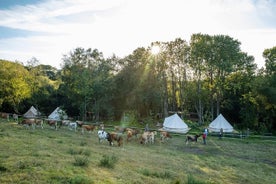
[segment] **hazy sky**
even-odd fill
[[[261,55],[264,49],[276,46],[276,1],[272,0],[0,0],[0,58],[13,61],[17,60],[25,63],[33,57],[35,57],[43,64],[48,64],[59,68],[63,55],[68,53],[78,47],[97,49],[102,52],[106,58],[114,54],[120,57],[128,56],[132,51],[139,47],[148,47],[151,42],[160,41],[171,41],[179,37],[189,42],[191,34],[198,33],[213,35],[221,34],[228,35],[240,41],[242,51],[254,56],[255,60],[259,67],[264,66],[264,60]]]

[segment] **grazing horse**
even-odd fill
[[[77,123],[75,122],[69,122],[68,126],[69,130],[74,130],[76,133],[77,129]]]
[[[33,119],[24,119],[19,123],[17,123],[22,125],[27,127],[28,127],[28,126],[33,128],[34,130],[35,126],[35,120]]]
[[[18,122],[18,114],[13,114],[13,120],[17,122]]]
[[[113,132],[111,133],[110,133],[107,140],[109,141],[110,146],[114,145],[114,143],[112,142],[117,141],[119,147],[120,146],[123,144],[123,138],[121,133],[117,133]]]
[[[44,123],[43,119],[34,119],[34,123],[36,126],[40,126],[41,128],[42,130],[43,128],[43,123]]]
[[[58,122],[55,120],[48,120],[46,121],[49,126],[54,126],[55,130],[57,130],[58,126]]]
[[[146,131],[141,135],[140,139],[140,143],[143,144],[151,143],[152,145],[154,142],[155,135],[158,133],[155,131],[152,132]]]
[[[68,126],[71,121],[69,120],[62,120],[61,122],[62,126]]]
[[[186,145],[190,142],[197,142],[198,137],[201,137],[198,135],[193,136],[191,135],[187,135],[186,138],[186,142],[185,140],[186,144]]]
[[[82,121],[77,120],[77,122],[76,120],[77,126],[82,127],[83,124],[84,126],[84,122]]]
[[[96,126],[94,125],[82,125],[82,133],[83,135],[85,130],[91,133],[92,131],[96,129]]]
[[[127,140],[128,142],[131,138],[131,137],[135,136],[137,139],[137,135],[141,132],[140,131],[139,129],[134,129],[128,128],[126,129],[127,135]]]
[[[98,136],[99,142],[102,142],[104,140],[108,140],[108,139],[110,135],[110,134],[105,131],[101,130],[98,131]]]
[[[170,139],[168,138],[172,138],[170,134],[169,133],[165,131],[161,131],[160,134],[161,142],[165,142],[163,141]]]
[[[7,119],[9,122],[9,113],[1,112],[0,111],[1,117],[2,118]]]

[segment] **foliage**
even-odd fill
[[[11,106],[13,110],[18,112],[19,104],[25,99],[31,96],[30,83],[31,85],[32,79],[28,72],[21,64],[7,61],[3,60],[0,60],[0,107],[5,103],[10,105]]]
[[[147,169],[141,169],[140,172],[144,175],[150,177],[155,177],[159,178],[168,179],[174,178],[173,174],[170,174],[172,173],[166,171],[162,172],[158,172],[154,171],[152,172]]]
[[[75,156],[74,159],[74,165],[77,166],[85,167],[88,166],[89,162],[89,160],[87,156]]]
[[[103,155],[102,159],[100,161],[99,166],[100,166],[113,169],[114,168],[116,163],[118,162],[118,158],[114,155]]]
[[[41,65],[35,57],[31,58],[24,67],[23,63],[0,60],[0,111],[22,114],[33,105],[46,116],[58,106],[62,107],[70,117],[76,120],[93,121],[121,121],[125,114],[131,111],[131,117],[127,123],[133,125],[145,120],[150,124],[163,119],[171,113],[179,112],[186,114],[197,114],[198,125],[205,126],[221,112],[230,122],[240,129],[253,129],[259,132],[264,131],[276,131],[276,75],[275,69],[276,47],[265,49],[263,55],[266,66],[258,71],[254,62],[254,58],[241,50],[239,41],[227,35],[210,35],[197,33],[192,35],[189,43],[180,38],[166,42],[155,41],[147,48],[141,47],[136,49],[128,56],[119,58],[114,55],[109,58],[104,58],[102,53],[96,49],[78,47],[62,57],[63,62],[60,71],[48,65]],[[152,54],[152,46],[159,46],[159,53]]]

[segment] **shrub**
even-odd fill
[[[103,157],[100,161],[100,164],[99,165],[103,167],[109,168],[113,168],[115,167],[115,163],[117,163],[118,159],[115,155],[110,156],[106,155],[103,155]]]
[[[77,153],[79,152],[74,149],[70,148],[68,151],[69,154],[74,155],[79,154]]]
[[[166,179],[173,178],[172,174],[171,173],[167,171],[161,172],[151,172],[147,169],[142,169],[140,172],[145,176],[151,176],[153,177]]]
[[[85,167],[83,166],[88,166],[89,160],[87,156],[76,156],[74,157],[75,159],[74,165],[76,166],[80,166]]]

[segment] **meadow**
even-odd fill
[[[63,184],[88,184],[93,183],[97,184],[106,183],[115,184],[142,183],[153,184],[174,183],[178,184],[191,183],[236,183],[234,184],[244,183],[251,184],[276,183],[276,140],[271,138],[267,139],[260,137],[251,137],[242,139],[238,138],[224,138],[220,140],[215,136],[207,136],[207,145],[203,145],[201,137],[197,144],[185,145],[185,135],[173,134],[171,139],[163,143],[161,142],[158,135],[155,143],[151,145],[141,145],[135,137],[129,142],[124,141],[123,147],[118,147],[116,143],[112,148],[107,142],[99,143],[96,132],[81,134],[80,129],[76,132],[70,131],[67,127],[63,127],[57,131],[45,125],[44,129],[36,128],[35,130],[26,128],[14,122],[8,122],[5,120],[0,120],[0,184],[10,183],[27,184],[33,183],[38,184],[60,183]]]

